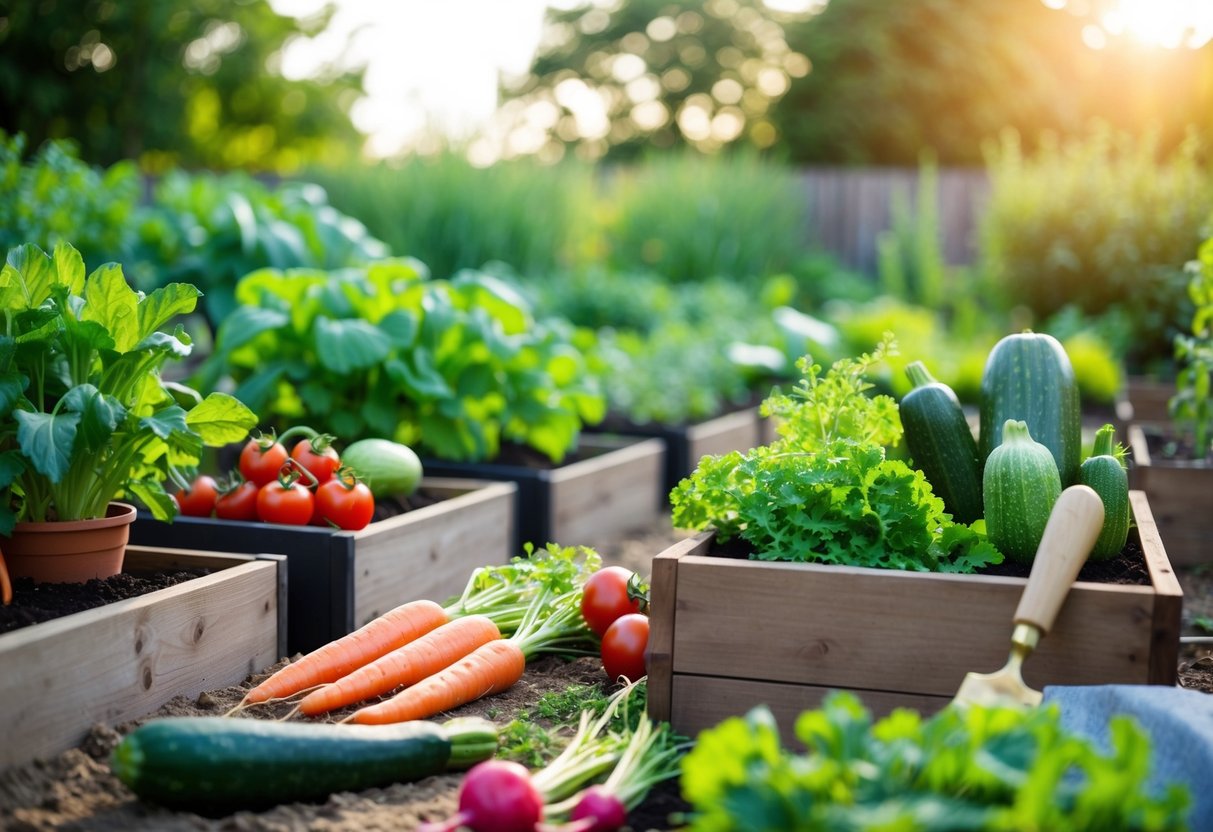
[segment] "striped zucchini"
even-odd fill
[[[1062,488],[1057,466],[1048,448],[1032,439],[1028,426],[1022,421],[1008,420],[1004,423],[1002,443],[992,451],[986,462],[983,474],[983,489],[988,540],[1007,557],[1028,564],[1033,561],[1054,504],[1060,495]]]
[[[1007,420],[1025,421],[1034,439],[1048,448],[1053,455],[1064,487],[1076,483],[1081,459],[1080,408],[1078,389],[1070,361],[1060,343],[1050,335],[1027,332],[1005,336],[990,352],[983,374],[981,387],[980,442],[981,458],[985,461],[1001,441],[1002,427]]]
[[[410,781],[466,767],[494,755],[497,744],[496,728],[482,719],[455,719],[442,725],[420,721],[387,726],[373,726],[269,721],[253,719],[213,717],[158,718],[141,725],[118,744],[111,758],[111,769],[138,797],[169,806],[211,813],[323,798],[332,793]]]
[[[922,472],[955,521],[968,524],[982,517],[982,486],[981,469],[976,442],[956,396],[950,387],[934,379],[921,361],[915,361],[906,367],[906,374],[915,387],[900,401],[899,412],[908,448],[914,463]]]
[[[1082,463],[1080,470],[1080,482],[1092,488],[1100,496],[1105,508],[1105,518],[1103,528],[1090,555],[1091,560],[1107,560],[1118,556],[1125,547],[1130,524],[1127,474],[1120,460],[1114,455],[1114,429],[1112,425],[1104,425],[1096,434],[1092,455]]]

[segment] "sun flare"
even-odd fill
[[[1186,48],[1197,49],[1213,40],[1213,2],[1207,0],[1097,0],[1093,3],[1088,0],[1041,0],[1048,7],[1090,17],[1092,21],[1083,33],[1084,43],[1093,48],[1103,48],[1112,39],[1126,38],[1143,45],[1172,49]]]

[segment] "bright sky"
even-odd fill
[[[345,60],[351,63],[367,62],[366,95],[352,110],[356,127],[370,135],[367,151],[374,155],[390,155],[429,125],[453,135],[466,134],[487,119],[496,108],[498,71],[521,73],[528,68],[539,40],[546,0],[334,0],[338,10],[328,31],[316,39],[295,43],[283,53],[283,70],[290,78],[310,75],[318,64],[338,60],[349,37]],[[270,0],[273,7],[280,12],[303,18],[323,7],[323,0]]]
[[[313,40],[301,40],[286,48],[282,70],[290,77],[313,75],[317,66],[336,61],[367,64],[366,95],[352,110],[356,126],[369,136],[367,151],[374,156],[388,156],[411,144],[429,126],[447,135],[466,136],[485,123],[496,108],[498,72],[521,73],[528,68],[539,40],[545,6],[578,6],[578,0],[332,0],[338,9],[329,30]],[[1213,0],[1105,0],[1092,8],[1088,0],[1040,0],[1047,6],[1060,10],[1081,2],[1093,19],[1082,36],[1090,48],[1103,48],[1110,38],[1125,34],[1161,48],[1195,47],[1213,38]],[[280,12],[303,18],[321,9],[325,0],[270,0],[273,7]],[[823,0],[765,0],[769,7],[792,11],[820,4]]]

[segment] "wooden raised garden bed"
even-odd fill
[[[1143,490],[1147,495],[1168,554],[1175,566],[1185,566],[1213,561],[1213,468],[1203,461],[1159,458],[1151,455],[1143,426],[1134,423],[1128,432],[1132,461],[1131,473],[1134,487]]]
[[[765,702],[789,733],[799,712],[819,704],[829,689],[852,689],[878,715],[905,705],[930,714],[948,703],[968,671],[992,672],[1007,662],[1014,611],[1027,580],[1023,578],[929,573],[759,561],[712,556],[713,533],[707,532],[679,542],[653,560],[648,705],[654,718],[669,719],[676,730],[692,736],[701,729]],[[1025,666],[1025,680],[1037,689],[1050,684],[1084,685],[1112,683],[1175,685],[1182,596],[1154,524],[1144,493],[1130,493],[1136,524],[1132,537],[1139,540],[1152,584],[1139,586],[1076,582],[1054,627]]]
[[[658,438],[664,442],[664,477],[663,490],[667,494],[694,471],[703,456],[724,454],[733,451],[745,451],[763,443],[763,428],[757,407],[751,407],[687,425],[666,425],[658,424],[629,426],[619,431],[631,435]]]
[[[1118,413],[1126,423],[1162,423],[1170,420],[1168,405],[1170,398],[1176,394],[1175,381],[1164,382],[1141,376],[1130,376],[1127,381],[1125,399],[1117,405]]]
[[[664,503],[662,464],[663,445],[659,439],[582,434],[576,460],[555,467],[541,468],[493,463],[463,463],[427,460],[422,463],[426,471],[441,476],[460,476],[509,481],[518,487],[514,549],[520,549],[523,543],[600,546],[620,538],[623,534],[655,522]]]
[[[305,526],[291,526],[179,516],[173,523],[162,523],[142,514],[131,527],[131,541],[149,545],[182,547],[192,545],[219,551],[284,554],[290,561],[288,648],[291,653],[308,652],[351,631],[400,603],[423,598],[439,600],[462,591],[473,569],[488,564],[505,562],[516,553],[512,531],[515,489],[512,484],[425,477],[420,487],[428,493],[446,497],[439,502],[375,522],[356,532]]]
[[[0,720],[4,737],[0,744],[0,770],[78,745],[95,722],[115,723],[143,716],[178,695],[189,696],[233,684],[277,661],[284,651],[286,563],[280,556],[260,557],[129,546],[123,568],[128,572],[191,569],[215,570],[210,574],[143,595],[0,634]]]

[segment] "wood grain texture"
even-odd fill
[[[650,631],[647,655],[648,687],[647,695],[648,711],[654,720],[669,721],[671,713],[672,662],[675,637],[675,612],[677,608],[677,569],[679,560],[689,554],[706,555],[713,538],[712,533],[702,533],[680,541],[653,559],[650,583]]]
[[[735,451],[746,451],[760,444],[763,437],[757,408],[750,408],[692,425],[687,428],[688,460],[692,471],[704,455],[719,455]]]
[[[451,479],[426,479],[426,489],[448,497],[441,502],[383,520],[355,533],[354,566],[355,627],[362,625],[404,602],[421,599],[441,601],[462,591],[473,570],[484,565],[505,563],[517,552],[512,552],[515,484],[510,482],[480,482]]]
[[[94,722],[117,723],[150,713],[176,695],[194,696],[203,691],[234,684],[278,660],[278,563],[233,555],[222,569],[213,553],[204,553],[198,561],[219,571],[172,587],[0,635],[0,725],[4,725],[4,740],[0,745],[0,769],[59,752],[80,742]],[[130,564],[165,562],[187,565],[189,559],[181,552],[156,553],[131,547],[127,557]]]
[[[565,545],[599,546],[614,540],[631,530],[644,527],[657,520],[663,500],[663,443],[657,439],[618,439],[602,435],[583,437],[583,446],[592,444],[612,448],[609,452],[554,469],[550,473],[551,533],[552,541]],[[550,541],[533,541],[539,545]]]
[[[1181,634],[1183,593],[1169,560],[1153,516],[1147,495],[1140,491],[1130,491],[1129,497],[1134,524],[1130,534],[1137,536],[1156,592],[1154,606],[1152,644],[1150,658],[1149,682],[1153,684],[1174,685],[1178,683],[1178,662],[1179,638]]]
[[[826,696],[832,689],[827,687],[777,683],[717,677],[675,674],[672,689],[673,709],[672,728],[690,737],[730,716],[741,716],[757,705],[766,705],[777,720],[782,738],[791,746],[801,747],[794,734],[795,720],[805,710],[819,707]],[[950,697],[904,694],[865,690],[855,691],[877,719],[900,707],[912,708],[926,715],[935,713],[950,702]]]
[[[1176,394],[1175,382],[1162,382],[1139,376],[1129,376],[1126,388],[1126,395],[1128,406],[1123,412],[1132,423],[1164,423],[1170,421],[1168,405],[1169,399]]]

